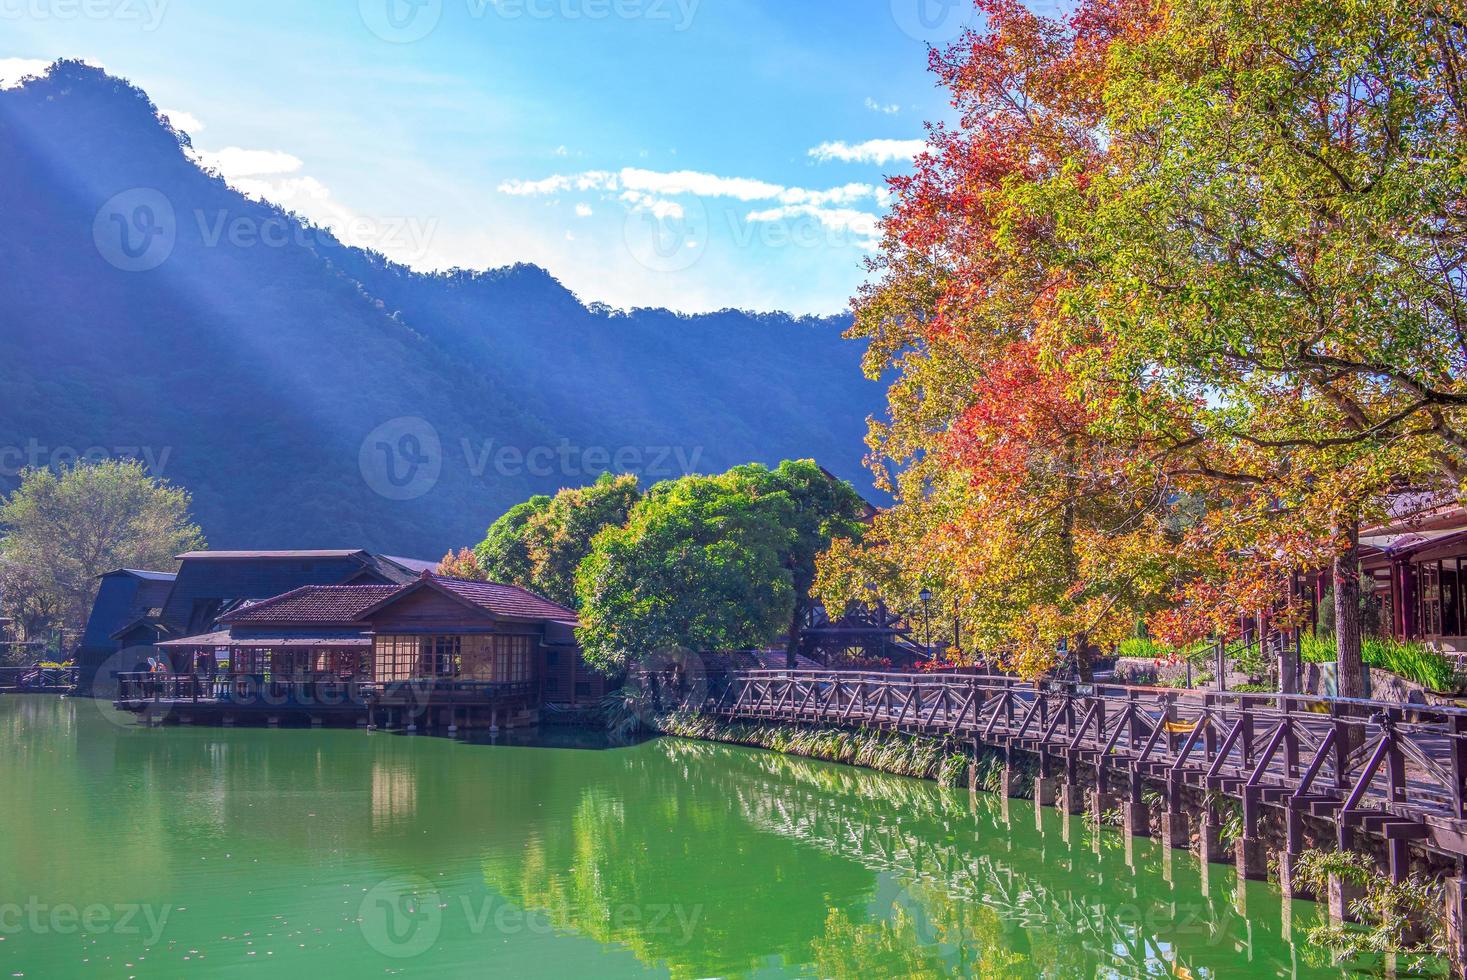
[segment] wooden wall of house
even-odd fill
[[[431,589],[423,589],[394,602],[369,618],[372,630],[377,634],[433,632],[447,634],[484,631],[538,633],[538,627],[527,625],[506,625],[501,627],[488,611],[478,611],[456,600]]]

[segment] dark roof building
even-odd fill
[[[318,720],[324,715],[351,716],[349,704],[330,706],[310,693],[357,683],[372,685],[364,711],[392,726],[408,714],[426,724],[466,724],[476,717],[491,727],[533,724],[543,711],[563,711],[597,702],[606,692],[606,679],[584,664],[574,633],[576,612],[518,586],[448,578],[425,571],[407,584],[306,585],[264,600],[243,603],[220,616],[213,630],[161,641],[156,650],[187,685],[209,685],[201,701],[196,695],[203,687],[189,687],[188,709],[230,716],[244,711],[248,693],[279,688],[281,698],[295,697],[294,707]],[[282,713],[284,700],[266,702],[274,717]],[[138,699],[123,697],[120,702],[138,708]]]
[[[333,586],[347,584],[397,588],[415,582],[425,571],[436,569],[436,563],[376,554],[360,549],[272,551],[194,551],[176,556],[180,564],[177,573],[123,569],[104,576],[77,657],[81,671],[80,688],[89,691],[98,668],[113,655],[128,650],[133,661],[145,660],[159,641],[203,634],[217,629],[221,617],[250,603],[281,596],[307,585]]]
[[[108,657],[135,642],[150,646],[164,635],[156,624],[176,578],[175,573],[133,569],[119,569],[101,576],[98,591],[76,657],[84,686],[89,687],[96,670]]]

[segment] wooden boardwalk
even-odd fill
[[[1005,677],[799,671],[753,671],[736,673],[704,708],[724,718],[793,724],[893,730],[1038,757],[1040,779],[1063,789],[1069,812],[1080,812],[1074,788],[1089,780],[1097,808],[1114,792],[1134,833],[1145,833],[1143,794],[1150,785],[1163,791],[1168,815],[1181,819],[1187,790],[1218,793],[1236,800],[1244,812],[1244,841],[1257,840],[1265,808],[1281,813],[1291,854],[1304,849],[1304,816],[1328,818],[1345,849],[1358,829],[1386,843],[1395,875],[1406,874],[1409,842],[1458,860],[1467,854],[1467,709],[1325,698],[1061,683],[1029,684]],[[1050,787],[1041,785],[1041,802],[1049,802]]]

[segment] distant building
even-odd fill
[[[1381,609],[1381,631],[1398,639],[1425,641],[1449,652],[1467,652],[1467,595],[1467,511],[1454,500],[1417,495],[1401,495],[1394,503],[1390,521],[1361,532],[1362,566],[1374,584]],[[1315,591],[1317,600],[1324,600],[1329,578],[1323,575]]]
[[[604,696],[607,681],[584,663],[575,639],[576,613],[518,586],[454,579],[424,572],[407,584],[309,585],[225,612],[211,632],[161,641],[155,649],[168,665],[163,677],[144,674],[126,683],[118,704],[133,711],[178,711],[181,720],[233,722],[307,720],[317,723],[367,722],[386,728],[509,728],[537,724],[544,713],[594,705]]]
[[[246,602],[270,598],[305,585],[364,584],[404,585],[413,581],[423,572],[436,569],[437,563],[375,554],[359,549],[319,551],[198,551],[176,556],[180,565],[176,572],[123,569],[104,575],[77,655],[80,690],[90,691],[99,666],[126,649],[134,662],[120,666],[130,668],[152,656],[156,644],[164,640],[200,634],[214,629],[221,616]]]

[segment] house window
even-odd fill
[[[522,635],[495,635],[494,640],[494,681],[501,683],[523,683],[531,680],[531,659],[534,642],[533,637]]]
[[[455,677],[459,675],[462,665],[462,642],[460,636],[435,636],[424,638],[425,669],[428,674],[437,677]]]
[[[408,680],[418,676],[421,638],[409,636],[389,636],[377,636],[374,641],[374,680],[385,683]]]

